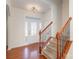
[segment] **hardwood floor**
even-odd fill
[[[38,43],[34,43],[36,44],[33,44],[26,46],[16,48],[9,51],[7,51],[7,59],[46,59],[43,55],[39,55],[39,50],[38,45],[39,47]]]

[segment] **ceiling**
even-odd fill
[[[28,5],[35,5],[39,8],[39,12],[42,13],[44,13],[48,11],[49,9],[50,11],[51,5],[51,1],[53,0],[13,0],[12,2],[12,6],[26,10],[28,10]]]

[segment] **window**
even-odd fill
[[[25,21],[25,34],[26,38],[28,36],[35,36],[37,32],[38,34],[39,30],[41,30],[42,24],[41,22],[33,21]]]
[[[37,23],[35,22],[31,22],[31,36],[36,35],[37,29]]]
[[[25,22],[25,36],[28,36],[28,24],[29,23]]]

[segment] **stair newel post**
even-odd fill
[[[60,33],[58,31],[56,35],[57,43],[57,59],[61,59],[60,55],[61,56],[60,52],[59,54],[60,48],[59,50],[60,46],[59,44],[61,43],[60,40],[61,42],[60,37]]]
[[[41,31],[39,31],[39,54],[41,54],[41,47],[42,49],[41,44]]]

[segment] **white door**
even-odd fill
[[[29,42],[31,44],[32,43],[39,42],[39,31],[41,28],[42,24],[41,20],[37,18],[33,18],[27,17],[25,21],[25,40]]]

